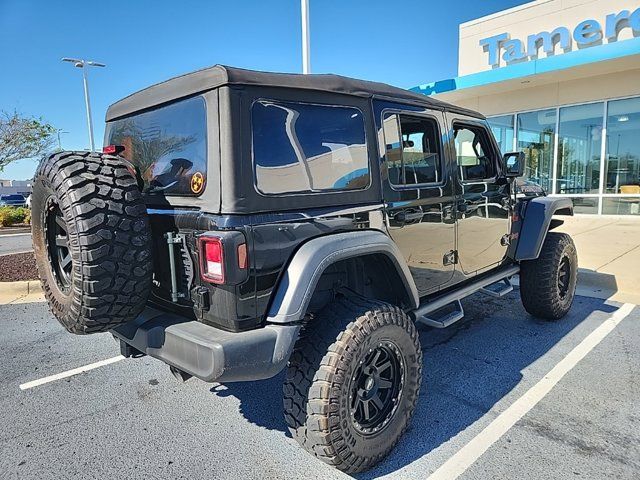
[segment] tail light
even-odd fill
[[[200,238],[200,249],[202,261],[201,270],[201,275],[203,279],[210,282],[219,284],[224,283],[224,258],[223,247],[221,239],[217,237],[212,237],[204,236]]]
[[[234,231],[227,232],[213,232],[204,234],[199,237],[199,242],[201,277],[206,282],[217,284],[237,285],[245,281],[248,275],[248,263],[247,246],[244,235],[240,232]]]
[[[246,269],[247,267],[247,247],[246,243],[242,243],[237,246],[237,250],[238,268],[241,269]]]

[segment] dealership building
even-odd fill
[[[526,155],[525,177],[543,186],[549,194],[573,198],[576,213],[612,215],[640,215],[640,0],[538,0],[461,24],[459,30],[459,52],[458,77],[415,87],[415,91],[482,112],[486,115],[503,151],[523,150]]]

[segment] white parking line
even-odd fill
[[[104,366],[123,360],[125,357],[118,355],[118,356],[107,359],[90,364],[70,370],[32,381],[19,385],[20,390],[24,390],[39,386],[48,383],[75,375]]]
[[[452,480],[457,478],[463,473],[528,412],[549,393],[556,384],[581,360],[611,332],[633,309],[635,305],[626,303],[622,306],[610,317],[599,326],[571,351],[536,384],[497,417],[469,442],[451,457],[430,476],[427,480]]]

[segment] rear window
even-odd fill
[[[105,145],[120,145],[125,147],[122,155],[136,166],[144,182],[143,192],[151,194],[178,195],[196,195],[203,191],[206,179],[206,124],[205,101],[199,96],[106,124]]]
[[[341,106],[308,104],[262,100],[254,103],[252,110],[252,126],[253,154],[257,189],[264,194],[319,192],[363,189],[369,187],[370,179],[363,113],[357,108]]]

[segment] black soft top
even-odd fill
[[[134,93],[111,105],[106,112],[106,122],[175,100],[227,85],[249,85],[314,90],[363,97],[381,97],[442,110],[452,111],[480,118],[485,118],[479,113],[451,105],[424,95],[382,83],[362,80],[331,74],[296,74],[263,72],[218,65],[176,77],[154,85]]]

